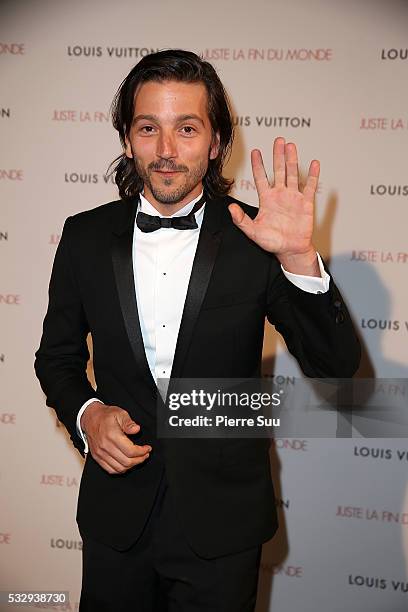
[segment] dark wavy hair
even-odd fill
[[[111,110],[113,126],[118,131],[123,148],[125,145],[125,138],[129,133],[133,119],[135,90],[143,83],[150,81],[160,82],[170,80],[191,83],[202,82],[206,87],[208,99],[208,114],[212,129],[213,138],[218,131],[220,138],[220,145],[217,157],[209,162],[208,168],[203,180],[203,186],[206,194],[211,198],[226,195],[234,182],[222,176],[223,166],[231,151],[234,131],[229,101],[225,90],[213,66],[192,52],[179,49],[171,49],[150,54],[143,57],[122,82],[113,100]],[[115,175],[115,181],[119,189],[119,196],[124,199],[138,195],[143,190],[143,182],[136,170],[134,160],[127,157],[124,152],[110,164],[111,173]]]

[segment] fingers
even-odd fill
[[[126,458],[130,458],[137,457],[140,453],[138,449],[141,448],[133,443],[129,438],[128,435],[136,434],[140,431],[140,427],[130,416],[125,410],[119,409],[115,414],[115,422],[116,426],[110,428],[106,436],[107,440],[113,444]]]
[[[248,237],[252,239],[254,235],[254,223],[252,219],[242,210],[240,206],[234,203],[228,206],[232,219],[235,225],[239,227]]]
[[[303,193],[305,200],[309,202],[313,202],[314,198],[317,188],[319,179],[320,169],[320,162],[317,160],[313,160],[310,165],[307,179],[305,187]]]
[[[286,170],[285,161],[285,138],[279,137],[275,139],[273,147],[273,159],[274,181],[274,187],[284,187],[285,185]]]
[[[140,427],[130,416],[128,412],[117,406],[109,406],[102,412],[97,414],[93,423],[89,424],[89,428],[87,432],[89,445],[93,458],[107,471],[112,474],[119,473],[123,473],[129,469],[145,461],[149,456],[149,454],[152,449],[150,445],[136,445],[129,439],[128,435],[135,434],[140,431]]]
[[[299,191],[299,175],[297,149],[295,143],[285,143],[284,137],[277,137],[274,141],[273,152],[274,188],[287,188],[294,191]],[[263,163],[261,152],[258,150],[251,151],[251,159],[252,167],[256,188],[259,195],[270,187]],[[320,165],[317,159],[311,162],[307,183],[305,187],[304,194],[307,200],[312,200],[317,189]]]
[[[298,162],[296,146],[292,143],[285,144],[286,179],[286,183],[288,188],[292,190],[299,191],[298,172]]]
[[[122,474],[128,471],[134,465],[124,466],[115,460],[111,457],[107,455],[106,461],[100,457],[94,457],[98,464],[110,474]],[[139,463],[141,463],[150,456],[148,454],[141,459]]]
[[[274,188],[281,188],[287,187],[291,190],[299,191],[299,177],[297,149],[295,143],[285,143],[284,137],[277,137],[274,141],[273,152]],[[262,156],[260,151],[256,149],[251,152],[251,160],[254,179],[257,190],[259,195],[270,186],[263,162]],[[309,195],[316,192],[319,174],[319,164],[318,160],[313,160],[310,166],[307,187]]]
[[[106,460],[110,457],[124,468],[128,469],[144,461],[147,457],[152,449],[150,445],[135,445],[119,427],[111,429],[100,442],[98,450],[101,457]],[[136,430],[140,430],[139,425]]]
[[[120,473],[118,467],[115,467],[115,464],[107,462],[102,459],[97,457],[92,453],[93,458],[94,458],[101,467],[110,474],[113,474]]]
[[[130,469],[134,465],[124,465],[116,460],[112,456],[108,454],[104,455],[98,454],[99,455],[91,454],[100,466],[106,471],[111,474],[120,474],[124,473]],[[150,455],[146,454],[143,459],[138,462],[141,463]]]
[[[129,418],[124,420],[120,423],[121,427],[124,432],[129,434],[133,434],[140,430],[140,426],[129,417]]]
[[[144,462],[150,455],[151,447],[148,445],[140,446],[134,445],[135,450],[134,451],[133,457],[128,457],[117,448],[113,443],[107,442],[96,451],[92,453],[94,458],[100,463],[100,465],[110,473],[124,473],[135,466]]]
[[[268,179],[267,174],[264,167],[263,160],[261,152],[257,149],[251,151],[251,163],[254,180],[257,191],[259,196],[260,196],[263,191],[270,187]]]

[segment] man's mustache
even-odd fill
[[[169,160],[168,161],[152,162],[148,165],[148,169],[154,171],[172,171],[174,172],[179,171],[184,172],[188,172],[188,167],[181,165],[176,165],[173,161]]]

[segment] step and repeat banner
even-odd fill
[[[172,2],[34,0],[30,2],[2,2],[0,18],[1,93],[0,100],[0,590],[61,590],[70,592],[70,603],[59,609],[78,610],[81,575],[81,540],[74,518],[83,462],[45,401],[33,371],[34,353],[39,344],[52,263],[65,217],[118,198],[108,165],[121,152],[118,138],[110,123],[109,106],[120,83],[135,63],[151,51],[172,47],[192,49],[214,64],[230,95],[236,129],[235,146],[225,174],[235,177],[234,196],[256,206],[257,198],[250,165],[250,149],[259,147],[271,168],[273,139],[279,135],[297,144],[303,174],[313,158],[321,159],[321,176],[316,202],[315,242],[343,293],[360,334],[364,353],[359,377],[378,379],[372,392],[386,403],[391,398],[408,406],[408,300],[406,279],[408,268],[408,188],[407,165],[408,109],[407,2],[304,0],[209,1],[200,4],[179,0]],[[408,608],[408,444],[404,437],[347,439],[277,438],[270,453],[281,521],[278,535],[263,548],[257,612],[401,612]],[[301,373],[279,337],[267,324],[264,351],[264,374],[289,385]],[[1,610],[19,609],[2,603]]]

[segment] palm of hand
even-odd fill
[[[305,187],[302,194],[299,189],[298,180],[298,167],[296,147],[293,143],[285,145],[284,138],[277,138],[274,143],[273,160],[275,182],[273,186],[269,183],[264,167],[261,153],[257,150],[252,151],[251,159],[254,178],[259,200],[259,212],[253,221],[238,205],[233,204],[229,207],[235,224],[250,238],[261,247],[270,252],[283,255],[297,255],[306,253],[313,249],[312,238],[314,215],[314,198],[318,182],[320,163],[316,160],[311,162]]]

